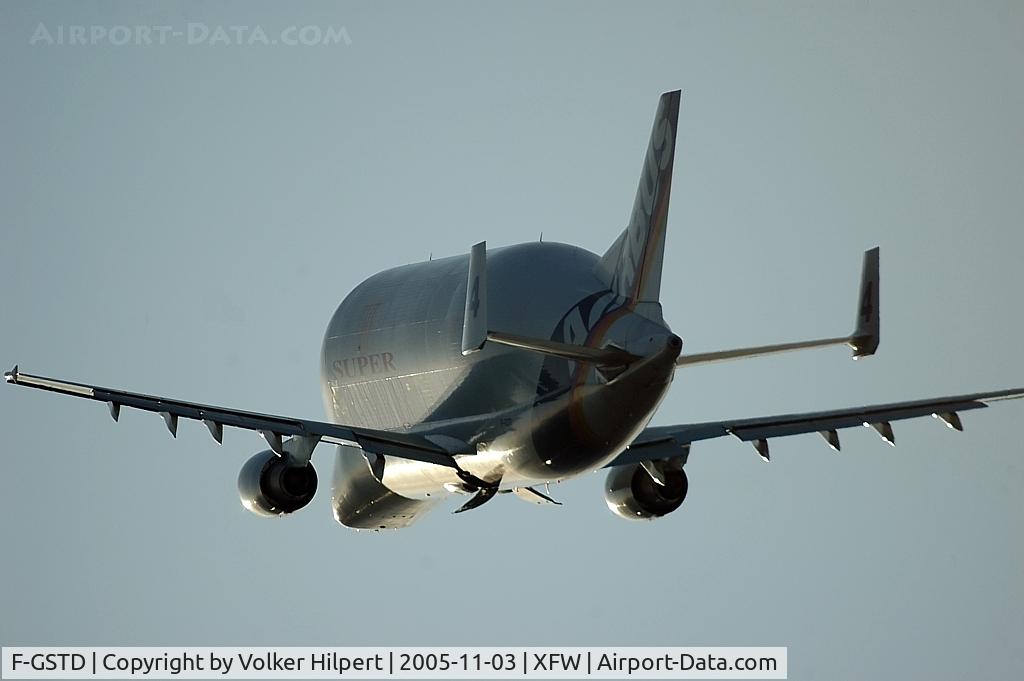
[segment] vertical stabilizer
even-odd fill
[[[660,99],[641,174],[633,209],[628,226],[601,259],[598,268],[615,293],[624,297],[632,303],[659,301],[666,227],[673,167],[680,94],[678,90],[663,94]]]

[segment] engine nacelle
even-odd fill
[[[682,467],[677,465],[666,466],[662,461],[658,465],[666,481],[665,485],[658,484],[640,464],[612,468],[607,478],[605,488],[606,503],[611,511],[621,518],[633,520],[649,520],[664,516],[679,508],[686,496],[688,489],[688,479]]]
[[[243,506],[252,513],[266,517],[276,517],[292,513],[304,507],[312,500],[317,488],[317,475],[312,464],[297,465],[269,450],[265,450],[256,454],[246,462],[239,473],[238,482],[239,495]]]

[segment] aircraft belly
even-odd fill
[[[397,493],[390,489],[380,480],[379,471],[375,471],[368,456],[358,447],[339,446],[336,453],[332,488],[332,511],[335,518],[340,524],[358,529],[398,529],[410,525],[435,506],[441,499],[412,499]]]

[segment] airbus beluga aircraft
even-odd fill
[[[538,488],[604,467],[610,468],[604,491],[608,507],[627,520],[660,518],[680,507],[689,489],[685,468],[692,443],[728,435],[750,443],[766,462],[769,458],[769,438],[819,432],[833,449],[840,450],[839,430],[867,424],[892,445],[892,421],[931,415],[961,431],[960,413],[1002,399],[1024,397],[1024,388],[808,413],[653,427],[647,426],[681,366],[833,345],[848,344],[855,359],[874,354],[879,344],[879,249],[866,251],[853,333],[844,336],[699,354],[682,354],[683,343],[664,320],[659,300],[680,96],[676,90],[661,96],[628,225],[602,256],[571,245],[537,242],[489,250],[480,242],[466,255],[402,266],[376,274],[357,286],[340,304],[329,323],[322,347],[321,384],[328,422],[276,416],[135,393],[20,373],[16,367],[5,375],[7,382],[105,402],[115,422],[123,406],[159,413],[174,436],[180,418],[202,421],[219,444],[226,426],[258,431],[270,448],[255,454],[241,469],[238,486],[243,506],[261,516],[285,516],[308,505],[319,483],[310,458],[319,442],[336,444],[331,507],[338,522],[353,528],[384,529],[405,527],[451,496],[465,495],[458,512],[474,509],[504,492],[535,503],[558,503]]]

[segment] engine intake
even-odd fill
[[[252,513],[265,517],[276,517],[292,513],[306,506],[315,495],[318,480],[314,467],[309,463],[297,465],[269,450],[265,450],[256,454],[246,462],[239,473],[238,484],[239,495],[242,505]]]
[[[666,482],[665,486],[658,484],[640,464],[613,468],[607,477],[605,489],[606,502],[610,510],[619,517],[631,520],[649,520],[664,516],[678,509],[685,499],[688,489],[688,479],[681,466],[667,466],[662,462],[658,463]]]

